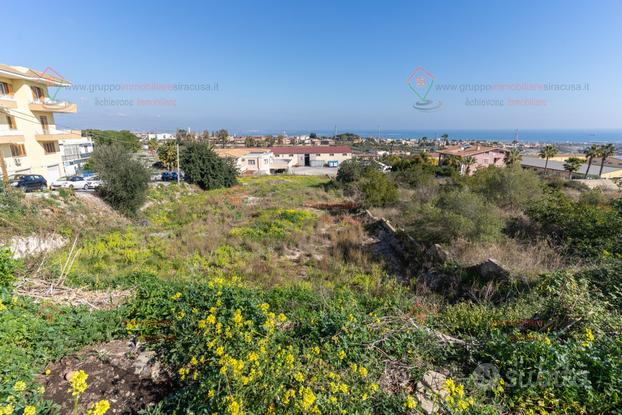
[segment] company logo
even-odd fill
[[[417,67],[408,77],[406,81],[409,88],[414,92],[418,99],[413,106],[416,109],[420,111],[435,111],[442,107],[442,102],[429,99],[429,94],[433,86],[436,77],[422,67]]]
[[[72,104],[68,102],[58,101],[57,96],[61,88],[62,87],[56,86],[48,86],[48,97],[44,97],[41,99],[41,103],[44,108],[51,110],[60,110],[68,107],[72,105]],[[42,78],[52,82],[59,83],[68,84],[63,75],[49,66],[43,72],[38,75]]]

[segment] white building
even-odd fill
[[[82,173],[83,168],[93,151],[93,143],[91,137],[83,137],[79,139],[65,140],[59,140],[59,146],[65,172],[66,175],[73,175]]]
[[[330,167],[337,167],[343,162],[352,158],[352,149],[348,146],[280,146],[270,148],[278,160],[293,160],[293,166]]]

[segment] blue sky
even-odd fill
[[[79,103],[79,114],[57,116],[57,123],[66,127],[159,130],[190,127],[196,130],[226,128],[235,132],[262,131],[331,130],[335,124],[340,131],[371,129],[525,129],[622,128],[622,2],[618,1],[290,1],[102,1],[4,2],[3,11],[1,63],[26,66],[42,70],[50,66],[74,83],[82,85],[129,84],[218,84],[218,91],[186,92],[133,90],[116,92],[64,90],[57,97]],[[436,85],[520,83],[589,84],[589,91],[540,91],[464,92],[431,90],[427,98],[443,105],[436,111],[420,111],[412,106],[420,100],[408,87],[406,77],[420,65],[434,75]],[[505,105],[465,105],[471,99],[504,101]],[[536,106],[528,101],[510,107],[507,100],[539,100]]]

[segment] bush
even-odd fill
[[[523,169],[519,167],[500,168],[492,166],[487,168],[478,170],[474,175],[467,179],[467,182],[474,191],[486,197],[501,207],[517,208],[529,205],[531,202],[539,200],[543,195],[543,189],[542,182],[535,173]]]
[[[622,254],[622,213],[613,206],[593,206],[588,204],[575,202],[567,196],[560,192],[553,192],[541,201],[530,207],[526,212],[528,216],[539,224],[542,233],[553,238],[555,242],[567,248],[570,254],[587,257],[598,257],[605,253]]]
[[[395,183],[388,178],[384,173],[376,170],[368,170],[360,181],[360,189],[362,193],[363,201],[364,205],[368,207],[381,207],[390,205],[396,203],[398,200],[398,189]]]
[[[342,184],[347,184],[356,182],[361,179],[365,172],[369,170],[371,164],[365,163],[355,159],[351,160],[347,160],[341,163],[336,176],[336,181]]]
[[[15,279],[15,272],[17,267],[17,263],[12,257],[10,250],[6,248],[0,248],[0,288],[9,287],[11,286]]]
[[[419,210],[415,221],[410,227],[417,238],[436,243],[449,242],[457,238],[463,238],[473,241],[495,241],[501,234],[503,222],[496,208],[486,201],[483,197],[464,188],[443,193],[436,202],[423,205]]]
[[[208,143],[202,143],[192,142],[185,145],[180,157],[181,168],[184,172],[184,179],[189,183],[196,184],[204,190],[207,190],[224,187],[230,187],[237,184],[237,178],[238,172],[232,160],[219,157]]]
[[[140,207],[144,203],[150,177],[148,170],[139,162],[132,159],[126,148],[118,144],[96,146],[91,159],[94,169],[102,180],[102,184],[98,190],[103,199],[120,212],[130,216],[135,214]]]

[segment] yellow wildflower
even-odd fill
[[[108,400],[100,400],[95,404],[93,408],[87,411],[87,415],[103,415],[109,410],[110,406],[110,404]]]
[[[237,309],[238,310],[235,310],[233,317],[233,322],[237,325],[241,325],[243,321],[241,310]]]
[[[281,313],[278,315],[278,319],[280,322],[284,322],[287,321],[287,318],[285,314]]]
[[[367,377],[368,373],[368,369],[362,366],[360,367],[359,368],[359,375],[364,378]]]
[[[12,415],[14,412],[14,406],[11,404],[6,404],[8,405],[0,406],[0,415]]]
[[[412,410],[413,409],[417,406],[417,403],[415,399],[410,395],[408,395],[405,404],[406,409]]]
[[[24,392],[26,389],[26,383],[22,381],[17,381],[14,386],[14,390],[19,393]]]
[[[251,353],[248,353],[247,359],[252,363],[257,361],[258,360],[258,356],[257,353],[253,352],[249,352]]]
[[[51,369],[47,368],[45,371],[45,375],[48,376],[51,374]]]
[[[314,354],[319,355],[320,353],[320,348],[317,346],[313,346],[311,350]]]
[[[208,324],[213,325],[216,323],[216,316],[212,314],[210,314],[205,320]]]
[[[7,308],[3,303],[1,299],[0,302],[0,311],[3,311],[7,309]]]
[[[24,408],[23,415],[35,415],[36,413],[36,407],[34,406],[29,405]]]
[[[316,400],[316,397],[311,389],[307,387],[301,387],[300,392],[302,396],[302,401],[301,403],[304,410],[309,410]]]
[[[88,379],[88,374],[82,370],[72,375],[70,379],[71,389],[69,389],[69,393],[70,391],[74,397],[78,396],[85,392],[88,387],[86,380]]]
[[[584,334],[584,340],[582,344],[585,347],[589,346],[593,341],[594,341],[595,337],[592,332],[590,328],[586,328]]]
[[[171,295],[171,299],[174,300],[179,300],[182,296],[183,295],[179,292],[176,292],[172,297]]]
[[[302,373],[298,371],[293,376],[296,381],[301,383],[303,382],[305,378],[303,374]]]
[[[343,360],[346,356],[346,352],[342,350],[340,350],[337,355],[340,360]]]
[[[231,415],[241,415],[245,413],[242,411],[241,406],[233,397],[229,396],[225,399],[228,401],[227,410]]]

